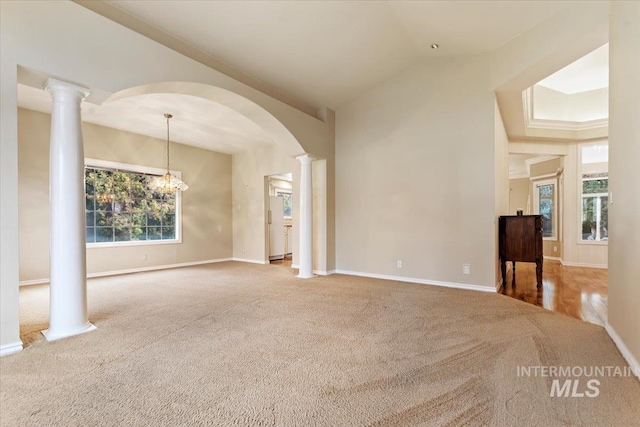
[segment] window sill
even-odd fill
[[[604,246],[608,246],[608,241],[598,241],[592,240],[594,241],[584,240],[580,240],[576,243],[580,245],[585,245]]]
[[[543,237],[543,241],[552,241],[557,242],[558,240],[558,238],[556,237]]]
[[[181,244],[183,240],[179,239],[172,240],[156,240],[134,241],[110,242],[86,243],[86,249],[107,248],[122,247],[145,246],[165,245],[176,244]]]

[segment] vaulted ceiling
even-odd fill
[[[334,109],[411,65],[425,59],[480,54],[494,50],[568,6],[571,2],[527,1],[508,2],[480,1],[378,1],[160,1],[125,1],[108,1],[111,12],[128,15],[127,25],[136,31],[136,26],[151,26],[160,32],[230,66],[239,73],[261,82],[315,110],[326,106]],[[109,17],[109,11],[102,7],[99,11]],[[91,2],[77,1],[93,9]],[[430,47],[435,42],[440,46],[436,51]]]

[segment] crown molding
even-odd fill
[[[524,119],[525,128],[530,129],[566,130],[567,131],[581,131],[597,129],[608,127],[609,119],[607,118],[578,122],[579,121],[570,121],[543,119],[534,118],[533,93],[532,86],[523,91],[522,96]]]

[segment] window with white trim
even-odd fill
[[[580,199],[579,214],[579,243],[596,243],[607,244],[609,231],[608,216],[609,193],[608,186],[608,141],[599,141],[594,143],[588,143],[580,145],[580,169],[578,178]]]
[[[605,174],[585,174],[582,178],[582,213],[581,220],[582,228],[581,239],[584,241],[608,241],[608,176]]]
[[[164,194],[153,191],[148,184],[151,180],[164,173],[160,170],[150,174],[151,169],[132,165],[120,165],[109,162],[96,161],[88,164],[85,169],[86,225],[86,243],[92,246],[103,246],[179,242],[179,193]]]
[[[557,180],[555,179],[534,182],[534,213],[543,216],[543,239],[552,240],[557,240]]]
[[[275,192],[276,196],[283,198],[284,212],[284,217],[291,220],[292,216],[293,207],[292,192],[289,190],[285,190],[277,188],[276,187]]]

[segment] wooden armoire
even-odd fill
[[[542,215],[518,215],[514,216],[499,216],[499,253],[501,268],[503,286],[506,286],[506,261],[512,261],[514,279],[516,272],[516,262],[536,262],[536,271],[537,287],[541,289],[542,283],[543,251],[543,219]]]

